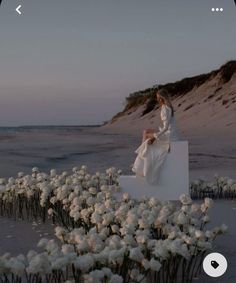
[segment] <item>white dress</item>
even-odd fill
[[[132,170],[137,175],[144,177],[148,183],[152,185],[156,185],[159,179],[161,168],[166,158],[170,148],[170,142],[173,141],[179,140],[179,137],[174,117],[172,115],[172,111],[170,107],[164,104],[161,108],[161,113],[162,127],[159,127],[159,131],[153,134],[156,139],[153,144],[149,145],[148,143],[148,139],[140,145],[140,147],[134,152],[137,153],[137,157],[134,163]]]

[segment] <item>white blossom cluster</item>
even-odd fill
[[[207,196],[211,197],[212,198],[227,198],[231,199],[236,197],[236,180],[226,177],[220,177],[217,175],[215,175],[213,180],[211,181],[207,181],[200,179],[193,181],[190,186],[190,193],[192,198],[203,198]]]
[[[198,261],[207,251],[212,249],[213,242],[218,235],[225,233],[227,229],[226,225],[207,229],[206,224],[210,221],[208,211],[214,203],[210,198],[206,198],[202,204],[193,203],[192,199],[186,195],[180,195],[180,203],[168,202],[162,202],[155,198],[144,198],[140,200],[131,199],[127,193],[123,194],[122,200],[118,201],[113,193],[119,189],[117,178],[120,172],[113,168],[108,169],[104,174],[97,173],[91,176],[84,165],[81,169],[75,168],[70,176],[66,171],[59,175],[55,170],[51,170],[49,174],[41,173],[36,167],[30,176],[19,173],[17,179],[0,180],[0,203],[6,207],[15,202],[29,208],[27,201],[34,202],[33,207],[40,207],[47,210],[47,215],[60,225],[56,227],[55,234],[61,243],[51,239],[41,239],[38,245],[44,252],[30,251],[26,256],[22,255],[13,258],[8,253],[0,257],[0,279],[11,275],[29,278],[33,275],[39,278],[47,278],[48,282],[78,282],[91,283],[152,282],[150,276],[154,274],[158,282],[169,283],[182,270],[183,275],[178,282],[190,282],[198,270]]]
[[[75,279],[81,279],[84,283],[95,282],[101,282],[120,283],[124,281],[121,276],[114,274],[110,268],[93,269],[92,271],[88,272],[94,265],[94,258],[88,254],[80,257],[74,252],[73,246],[67,245],[63,245],[60,247],[54,240],[42,239],[38,242],[38,247],[43,248],[44,252],[38,253],[33,250],[29,251],[26,256],[22,254],[16,257],[11,257],[10,253],[7,253],[0,257],[0,280],[4,275],[5,279],[10,274],[12,279],[23,278],[28,280],[29,276],[35,275],[37,279],[47,278],[46,276],[55,273],[52,278],[52,282],[79,282]],[[62,273],[66,270],[68,274],[73,274],[72,268],[76,269],[77,272],[81,272],[82,276],[72,276],[65,281],[61,281],[59,275],[63,274],[63,280],[67,276]]]
[[[97,173],[93,175],[88,173],[86,165],[80,168],[74,167],[71,174],[65,171],[59,174],[55,169],[52,169],[49,174],[40,171],[36,167],[32,169],[32,175],[26,175],[22,172],[19,172],[17,178],[12,177],[7,180],[3,178],[0,179],[0,213],[4,216],[12,216],[17,214],[19,218],[25,217],[30,218],[41,217],[45,222],[45,212],[58,201],[64,208],[68,208],[68,203],[76,197],[76,196],[81,195],[80,201],[88,194],[94,197],[90,199],[92,202],[96,195],[104,186],[108,186],[112,192],[119,191],[118,178],[122,171],[112,168],[107,169],[105,173]],[[74,201],[75,213],[71,212],[76,220],[76,201]]]

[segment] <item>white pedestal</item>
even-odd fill
[[[119,181],[121,189],[121,193],[127,192],[133,198],[139,199],[145,196],[151,197],[155,197],[161,200],[178,200],[180,195],[184,193],[189,195],[189,165],[188,146],[188,142],[184,141],[180,141],[176,142],[171,142],[171,150],[168,154],[163,166],[161,170],[160,177],[158,185],[153,186],[147,183],[143,177],[135,176],[120,176]],[[122,195],[119,193],[120,197]]]

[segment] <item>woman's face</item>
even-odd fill
[[[160,105],[162,105],[166,102],[165,101],[161,95],[157,92],[156,97],[157,100]]]
[[[156,94],[156,98],[159,103],[160,103],[161,99],[161,97],[158,91]]]

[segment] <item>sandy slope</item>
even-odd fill
[[[190,151],[190,167],[192,175],[197,177],[201,175],[207,177],[215,173],[236,177],[236,147],[235,143],[236,137],[236,72],[228,83],[222,84],[219,74],[198,87],[196,87],[189,92],[183,95],[173,99],[173,103],[175,110],[175,116],[182,138],[189,141]],[[144,128],[158,128],[160,121],[160,117],[159,109],[154,110],[143,116],[141,115],[146,105],[141,105],[137,108],[133,108],[126,112],[119,118],[112,120],[100,130],[112,133],[128,133],[136,136],[140,136]]]

